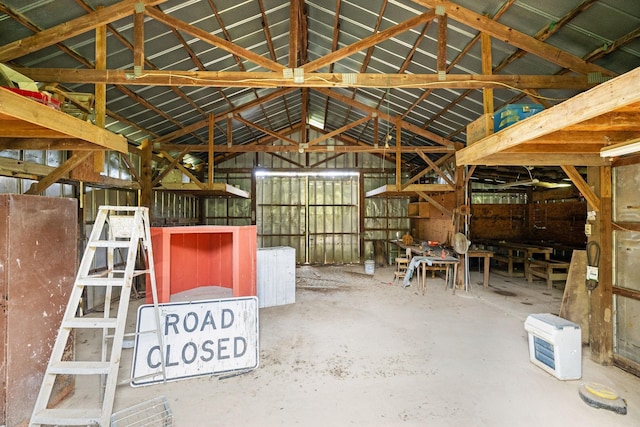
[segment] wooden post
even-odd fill
[[[95,125],[101,128],[105,128],[106,124],[106,83],[95,83]],[[95,66],[96,70],[106,70],[106,25],[101,25],[96,28],[95,55]],[[105,151],[94,151],[94,171],[98,173],[104,171],[105,155]]]
[[[134,55],[133,59],[134,69],[134,73],[138,74],[141,73],[144,67],[144,20],[145,16],[143,7],[139,12],[136,4],[136,12],[134,15]]]
[[[140,184],[141,192],[139,205],[141,206],[150,208],[149,214],[151,218],[152,196],[152,145],[150,140],[146,139],[141,142],[140,148],[142,153],[141,158],[141,180]]]
[[[211,189],[213,188],[214,180],[214,130],[215,129],[214,114],[210,114],[208,117],[208,138],[209,142],[208,159],[208,188]]]
[[[396,189],[400,189],[402,186],[401,177],[402,179],[401,172],[402,174],[401,165],[402,160],[401,151],[401,127],[402,117],[397,115],[396,126]]]
[[[481,35],[481,44],[482,66],[482,75],[491,75],[493,70],[492,66],[492,62],[491,39],[489,34],[482,32]],[[492,114],[494,110],[493,88],[483,88],[483,108],[485,114]]]
[[[600,246],[600,256],[598,280],[598,285],[590,294],[590,316],[589,331],[590,355],[591,359],[598,363],[605,365],[611,364],[613,360],[613,317],[612,306],[613,302],[612,283],[612,255],[613,251],[612,236],[611,179],[611,166],[588,168],[588,177],[589,185],[594,188],[600,199],[600,208],[597,214],[597,220],[593,225],[590,241],[598,242]],[[589,204],[587,210],[594,210],[593,205]]]

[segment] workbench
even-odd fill
[[[537,245],[533,245],[524,243],[504,242],[487,242],[484,246],[495,248],[493,259],[499,262],[504,262],[507,266],[507,275],[510,277],[515,277],[514,264],[522,264],[524,271],[524,277],[528,277],[528,273],[530,260],[535,259],[536,255],[542,255],[545,260],[549,260],[554,248]]]
[[[479,249],[469,249],[466,254],[469,258],[484,258],[483,282],[483,286],[485,289],[488,288],[489,281],[490,267],[490,259],[494,256],[494,252],[489,250]]]
[[[549,259],[543,260],[536,260],[534,259],[529,261],[529,266],[527,279],[530,284],[533,281],[533,277],[537,277],[545,279],[547,284],[547,289],[551,289],[553,285],[553,280],[561,280],[566,281],[570,264],[571,263],[562,261]]]
[[[424,296],[426,289],[426,275],[427,267],[437,266],[445,270],[445,289],[448,287],[450,274],[449,273],[449,266],[453,271],[453,286],[455,288],[457,277],[457,267],[459,263],[459,259],[448,255],[444,257],[440,256],[417,256],[412,258],[403,282],[405,287],[409,286],[409,281],[411,278],[414,270],[418,269],[418,276],[417,276],[419,288]]]

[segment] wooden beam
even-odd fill
[[[152,170],[152,159],[153,155],[152,150],[152,144],[148,139],[144,139],[140,145],[141,153],[141,174],[140,185],[141,189],[140,194],[140,206],[149,208],[151,215],[153,201]]]
[[[600,158],[599,154],[569,153],[565,153],[547,154],[543,152],[537,153],[517,153],[501,152],[473,162],[464,161],[464,165],[497,166],[520,166],[524,165],[535,166],[557,166],[561,165],[584,166],[603,166],[609,164],[607,160]],[[457,157],[461,150],[455,152]],[[462,165],[456,160],[458,166]]]
[[[214,122],[216,123],[225,120],[228,114],[236,114],[248,109],[254,108],[255,107],[262,103],[270,101],[281,96],[283,96],[295,90],[294,88],[284,88],[276,91],[270,94],[247,103],[219,114],[214,117]],[[183,128],[155,139],[154,144],[160,144],[180,137],[208,126],[208,119],[193,123]]]
[[[35,35],[18,40],[0,47],[0,62],[6,62],[39,50],[84,33],[95,29],[100,26],[113,22],[133,14],[135,4],[142,3],[146,6],[154,6],[165,2],[167,0],[124,0],[113,5],[105,7],[92,13],[83,16],[60,24],[45,30],[39,32]]]
[[[230,147],[226,145],[215,145],[215,151],[219,153],[235,153],[258,152],[273,153],[294,152],[298,152],[299,149],[298,145],[259,145],[254,143],[252,144],[234,145]],[[388,153],[390,149],[387,149],[383,146],[375,147],[362,142],[362,145],[318,145],[310,146],[304,151],[321,153],[328,152],[332,152],[339,153],[343,152],[366,153]],[[185,148],[188,148],[188,152],[208,152],[209,148],[208,144],[191,145],[179,144],[158,144],[153,147],[158,150],[167,151],[180,151]],[[402,146],[399,150],[403,153],[418,153],[416,152],[447,154],[452,154],[448,148],[440,146]],[[275,140],[272,136],[269,140]]]
[[[438,74],[445,75],[447,68],[447,60],[446,62],[447,54],[447,18],[446,14],[437,16],[438,22],[438,37],[437,44],[438,42],[437,57],[437,65],[436,65]]]
[[[184,174],[195,184],[196,184],[199,189],[203,190],[207,190],[207,184],[203,183],[196,177],[186,168],[181,164],[174,159],[168,152],[162,150],[161,154],[168,160],[178,169]]]
[[[328,65],[336,62],[355,53],[381,43],[381,42],[404,32],[412,28],[435,18],[435,13],[432,11],[417,16],[404,21],[376,34],[366,37],[350,45],[303,65],[302,67],[306,73],[310,73]]]
[[[300,0],[293,0],[289,2],[290,6],[289,17],[289,68],[295,68],[298,66],[300,33]]]
[[[105,70],[107,63],[107,54],[106,25],[99,25],[95,31],[95,70]],[[94,86],[95,96],[94,106],[95,112],[95,125],[100,128],[104,129],[106,125],[106,84],[97,82]],[[104,151],[96,151],[93,156],[93,172],[100,173],[104,171],[105,161],[105,156]],[[99,6],[98,10],[102,9]]]
[[[582,74],[587,74],[593,72],[599,72],[606,76],[614,76],[613,72],[597,65],[588,63],[584,60],[551,45],[538,40],[507,26],[494,21],[490,18],[472,11],[447,0],[411,0],[415,3],[428,8],[444,7],[449,18],[464,24],[481,32],[485,32],[493,37],[537,56],[549,62]]]
[[[448,217],[452,217],[453,216],[453,212],[449,210],[439,203],[434,199],[425,193],[421,191],[417,191],[416,193],[422,198],[429,203],[435,207],[444,214],[444,215]]]
[[[612,202],[611,198],[612,192],[611,167],[602,167],[600,168],[588,168],[587,173],[590,186],[598,193],[600,202],[600,209],[597,216],[597,220],[592,223],[592,234],[588,240],[598,242],[600,249],[600,256],[598,268],[598,286],[589,293],[589,332],[590,358],[597,363],[606,365],[611,364],[613,356],[613,332],[615,319],[613,309],[613,255]],[[592,209],[593,206],[588,205],[586,209]]]
[[[640,67],[606,82],[586,92],[581,93],[564,102],[542,111],[531,117],[458,151],[456,155],[457,165],[476,164],[487,164],[488,159],[496,154],[530,140],[549,134],[594,118],[630,104],[640,102]],[[569,162],[563,164],[579,165],[579,163]]]
[[[95,150],[96,146],[89,142],[80,139],[64,138],[53,139],[47,138],[30,138],[0,137],[0,150],[67,150],[80,151]]]
[[[572,166],[564,165],[561,166],[563,170],[582,194],[590,205],[596,212],[600,210],[600,200],[592,189],[584,180],[578,171]]]
[[[292,145],[295,145],[297,151],[297,145],[298,145],[297,141],[287,137],[283,134],[278,133],[271,130],[258,125],[245,119],[238,115],[233,115],[234,118],[240,122],[248,126],[256,129],[262,132],[275,138],[287,142]],[[229,138],[229,135],[226,137]]]
[[[587,76],[563,75],[542,76],[538,75],[495,75],[447,74],[445,80],[441,80],[437,74],[396,74],[362,73],[347,77],[342,73],[307,73],[303,82],[297,83],[290,78],[284,78],[282,72],[240,72],[206,71],[148,70],[136,77],[134,70],[113,70],[99,71],[88,69],[49,69],[16,67],[15,70],[37,81],[86,84],[101,83],[123,85],[161,86],[232,87],[274,88],[279,87],[297,88],[301,87],[318,88],[343,87],[392,87],[440,89],[444,88],[461,89],[502,88],[506,86],[523,89],[574,89],[583,90],[591,88],[596,85],[588,82]]]
[[[182,158],[189,152],[185,149],[176,157],[171,160],[169,165],[152,181],[151,186],[156,187],[162,180],[165,177],[173,170],[175,169]]]
[[[378,110],[365,104],[361,103],[341,94],[329,89],[316,89],[316,91],[338,100],[361,111],[371,114],[371,113],[375,112],[384,120],[390,123],[396,122],[393,117],[382,110]],[[404,121],[402,121],[401,124],[402,128],[419,135],[431,141],[449,148],[453,152],[457,146],[462,146],[462,143],[456,143],[429,131],[423,129],[417,126]]]
[[[482,73],[485,75],[492,75],[492,57],[491,38],[487,33],[481,32],[481,44],[482,66]],[[494,110],[493,88],[483,88],[483,108],[484,114],[492,114]]]
[[[198,38],[203,41],[254,63],[272,71],[280,71],[284,69],[284,66],[251,51],[219,37],[215,36],[208,32],[195,26],[164,13],[157,9],[152,7],[146,7],[146,14],[158,21],[170,27],[176,28]]]
[[[396,154],[396,177],[395,184],[397,188],[402,188],[402,171],[401,162],[402,158],[401,153],[402,155],[401,140],[402,135],[401,120],[401,116],[397,116],[396,123],[396,148],[395,146]]]
[[[430,166],[431,170],[435,171],[441,178],[451,186],[455,186],[455,184],[442,170],[439,166],[428,157],[425,153],[420,152],[416,153]]]
[[[139,71],[141,72],[144,68],[145,57],[144,54],[144,10],[140,11],[136,9],[136,13],[134,15],[134,35],[133,54],[133,58],[134,72]]]
[[[29,190],[25,192],[25,194],[34,195],[40,194],[80,164],[92,154],[92,152],[81,152],[79,153],[75,153],[52,172],[37,182],[32,184]]]
[[[308,142],[308,146],[312,146],[320,142],[328,139],[338,135],[350,129],[358,126],[371,120],[371,114],[360,119],[350,123],[335,130],[324,134]]]
[[[14,120],[20,120],[36,126],[40,126],[51,131],[64,135],[69,138],[76,138],[95,144],[95,149],[106,149],[118,151],[123,153],[127,152],[127,142],[123,136],[114,134],[104,129],[100,129],[92,124],[63,113],[4,89],[0,89],[0,118],[9,117]]]
[[[215,116],[212,112],[208,117],[208,161],[207,165],[208,167],[208,185],[209,189],[213,188],[214,177],[215,149],[215,119],[214,121]]]

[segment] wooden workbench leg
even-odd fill
[[[426,265],[427,264],[423,263],[418,264],[421,266],[422,270],[422,290],[423,296],[426,292],[426,281],[427,277],[426,270]]]
[[[484,259],[484,269],[483,286],[485,289],[488,288],[489,278],[490,258],[491,257],[485,256]]]

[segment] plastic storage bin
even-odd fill
[[[549,313],[530,314],[525,322],[525,329],[528,333],[530,361],[549,373],[562,380],[572,380],[581,378],[581,364],[582,360],[581,347],[581,332],[580,325]]]
[[[494,113],[494,118],[493,122],[494,128],[494,132],[497,132],[517,122],[525,119],[543,110],[543,106],[538,104],[509,104]]]

